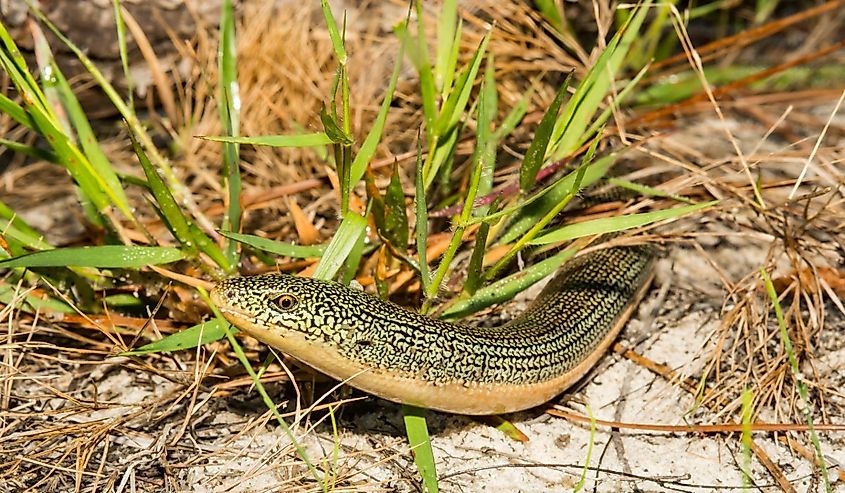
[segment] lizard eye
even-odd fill
[[[276,303],[279,308],[284,311],[288,311],[294,309],[298,303],[298,301],[293,295],[287,294],[283,294],[277,298]]]

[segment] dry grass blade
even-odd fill
[[[153,156],[142,171],[122,130],[105,121],[91,121],[100,145],[117,172],[138,223],[114,221],[126,243],[158,247],[150,258],[107,258],[102,248],[76,261],[108,270],[53,269],[83,245],[112,246],[116,237],[86,222],[71,180],[53,163],[63,158],[28,132],[53,119],[32,120],[27,112],[46,104],[34,89],[22,95],[0,87],[0,125],[10,149],[0,153],[0,268],[42,259],[41,267],[4,269],[0,287],[0,491],[156,491],[202,489],[213,491],[421,491],[424,487],[405,436],[400,407],[347,389],[240,334],[231,340],[197,295],[212,286],[213,264],[229,262],[243,274],[281,272],[358,281],[364,290],[452,319],[474,312],[482,324],[499,325],[531,301],[538,283],[569,257],[598,249],[646,242],[658,244],[657,284],[594,375],[561,396],[579,410],[556,420],[532,412],[509,415],[523,442],[463,417],[431,413],[410,426],[415,444],[429,444],[421,467],[430,488],[452,491],[579,489],[586,491],[743,489],[811,491],[823,489],[819,458],[844,482],[845,381],[842,372],[845,282],[845,180],[841,112],[844,0],[809,6],[784,3],[770,13],[758,4],[713,2],[675,14],[683,51],[678,50],[666,4],[641,11],[642,26],[615,68],[596,77],[604,49],[632,16],[605,0],[587,2],[417,2],[408,18],[407,3],[346,2],[343,16],[324,2],[298,5],[268,1],[240,3],[227,20],[228,65],[218,64],[219,26],[198,2],[183,2],[196,23],[189,39],[174,24],[182,5],[150,15],[147,3],[116,1],[134,38],[119,66],[102,51],[115,27],[96,31],[96,44],[75,43],[82,63],[99,68],[94,76],[127,115],[137,117],[110,73],[137,74],[135,101],[145,103],[143,144],[174,172],[162,181]],[[530,143],[567,73],[599,84],[580,132],[556,131],[569,156],[554,162]],[[512,248],[525,235],[508,231],[508,219],[539,201],[552,209],[571,199],[561,214],[526,219],[524,232],[548,220],[548,228],[517,254]],[[784,339],[758,270],[768,268],[783,311]],[[674,207],[712,202],[720,205],[650,227],[640,220],[667,218]],[[658,107],[630,108],[639,90],[659,85],[676,99],[644,98]],[[240,132],[221,103],[235,81],[240,89]],[[239,163],[243,189],[227,187],[223,157]],[[29,44],[21,42],[2,59],[9,69],[23,67]],[[776,86],[771,77],[805,70],[821,79]],[[609,238],[571,237],[621,228],[620,215],[638,230]],[[61,26],[85,0],[44,12]],[[150,192],[165,198],[172,183],[185,184],[164,209],[149,202]],[[26,90],[40,82],[16,69],[13,82]],[[806,410],[812,408],[819,448],[807,437]],[[671,84],[678,71],[705,93]],[[518,174],[527,152],[530,157],[521,200]],[[68,71],[68,91],[90,84]],[[596,162],[573,172],[582,155],[595,152]],[[250,135],[227,143],[197,135]],[[482,272],[492,264],[501,271],[485,286]],[[404,66],[396,24],[413,63]],[[161,49],[158,40],[170,37],[176,51]],[[113,218],[108,201],[97,195],[98,206]],[[348,154],[333,155],[335,141],[342,141]],[[256,381],[265,388],[264,403],[254,394]],[[118,354],[130,347],[154,352]],[[647,72],[636,65],[653,57]],[[782,339],[792,343],[793,364]],[[355,183],[366,173],[370,187]],[[759,27],[749,19],[773,19]]]

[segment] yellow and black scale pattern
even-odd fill
[[[578,258],[566,264],[522,315],[506,324],[496,327],[477,327],[449,323],[429,318],[389,302],[333,282],[276,274],[227,279],[216,288],[229,307],[280,337],[290,334],[302,335],[311,343],[336,349],[343,357],[367,367],[406,375],[435,384],[459,382],[489,384],[530,384],[548,381],[568,372],[592,352],[613,327],[648,277],[652,258],[652,249],[646,246],[608,248]]]

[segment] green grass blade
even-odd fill
[[[6,220],[0,228],[4,235],[8,235],[8,227],[17,230],[18,238],[23,240],[28,247],[39,250],[50,249],[55,248],[43,239],[43,235],[30,226],[7,205],[0,200],[0,217]]]
[[[119,52],[124,78],[127,88],[127,99],[126,104],[128,109],[134,114],[134,82],[130,71],[126,37],[126,28],[121,9],[121,0],[113,0],[113,9],[115,17],[116,30],[118,41]]]
[[[363,176],[367,166],[375,153],[377,146],[380,141],[385,125],[387,116],[392,103],[395,90],[398,79],[402,66],[404,45],[400,45],[400,49],[382,104],[371,129],[357,153],[351,167],[350,174],[350,180],[352,184],[358,183]]]
[[[225,255],[219,247],[185,215],[173,196],[168,186],[152,164],[141,146],[132,130],[128,127],[128,132],[133,148],[146,175],[148,184],[164,221],[176,239],[189,256],[196,257],[200,250],[204,253],[226,272],[230,271],[231,265]]]
[[[218,106],[222,126],[228,135],[235,137],[239,136],[240,126],[240,94],[238,80],[235,24],[232,0],[224,0],[222,7],[220,26],[220,37],[218,49],[218,64],[220,96],[220,102]],[[238,143],[223,143],[223,184],[228,196],[226,212],[222,221],[221,230],[236,232],[240,231],[241,215],[240,198],[241,190],[240,159]],[[229,265],[238,265],[237,242],[227,241],[224,250]]]
[[[189,328],[167,336],[159,340],[129,351],[119,353],[118,356],[131,356],[155,353],[179,351],[185,349],[189,349],[225,338],[226,337],[227,325],[215,318]],[[234,328],[230,330],[237,332]]]
[[[99,144],[81,105],[73,93],[70,86],[55,62],[51,60],[52,71],[56,78],[59,97],[69,119],[76,133],[83,151],[91,166],[94,175],[104,191],[124,216],[134,222],[136,220],[117,174]]]
[[[463,317],[498,303],[510,300],[520,292],[555,272],[559,266],[577,253],[579,247],[570,247],[521,271],[479,289],[470,297],[456,302],[447,308],[440,317],[447,319],[453,319]]]
[[[189,190],[178,178],[167,160],[159,153],[145,127],[137,118],[133,109],[129,108],[121,98],[119,94],[104,75],[85,53],[60,31],[55,24],[51,22],[34,3],[28,3],[31,12],[52,31],[54,35],[72,51],[85,69],[97,83],[113,105],[128,124],[151,157],[151,159],[161,171],[171,188],[174,196],[190,210],[195,219],[202,224],[204,230],[209,231],[214,229],[211,223],[204,215],[194,201]]]
[[[557,4],[554,0],[534,0],[534,4],[543,16],[551,25],[554,29],[560,33],[564,32],[565,24],[560,12],[558,9]]]
[[[32,105],[46,110],[48,106],[46,99],[41,91],[38,90],[38,85],[32,75],[28,70],[26,60],[5,27],[4,23],[0,22],[0,41],[2,41],[4,50],[0,50],[7,58],[8,64],[6,68],[6,73],[13,77],[18,77],[18,84],[28,89],[28,93],[34,98],[32,99],[24,98],[27,105]]]
[[[59,157],[54,153],[48,150],[43,149],[26,145],[18,142],[0,138],[0,147],[4,147],[10,151],[27,155],[36,158],[36,159],[48,161],[57,164],[61,164]]]
[[[591,457],[595,441],[596,427],[596,421],[590,406],[586,405],[586,410],[590,419],[590,435],[586,455],[585,462],[579,480],[572,493],[577,493],[583,489],[586,479],[587,474],[590,468]]]
[[[35,130],[34,125],[26,111],[18,104],[0,92],[0,113],[6,114],[15,121],[20,124],[31,130]]]
[[[498,143],[497,137],[493,129],[493,123],[498,111],[498,96],[496,88],[494,58],[493,53],[489,53],[484,77],[479,95],[477,114],[477,132],[476,147],[473,158],[478,161],[481,173],[478,185],[477,196],[486,196],[492,191],[493,179],[493,173],[495,168]],[[472,214],[482,216],[486,214],[489,207],[483,206],[474,210]]]
[[[10,305],[14,302],[19,303],[17,308],[27,313],[32,313],[36,311],[42,312],[77,313],[72,307],[58,300],[49,297],[43,298],[31,293],[21,297],[21,290],[4,282],[0,282],[0,302],[4,305]]]
[[[801,373],[797,358],[795,355],[778,295],[773,283],[764,267],[760,267],[760,273],[765,285],[767,293],[773,306],[778,324],[781,342],[787,355],[790,368],[798,393],[804,404],[803,409],[808,426],[808,431],[816,453],[817,462],[820,467],[825,487],[826,493],[832,493],[833,489],[830,481],[825,457],[822,452],[818,437],[813,425],[813,414],[812,403]]]
[[[240,362],[250,376],[256,389],[267,407],[272,413],[294,447],[300,459],[305,463],[314,479],[321,487],[323,493],[329,493],[325,485],[321,480],[321,476],[311,461],[306,451],[299,443],[290,428],[284,420],[274,402],[267,392],[240,345],[235,338],[233,330],[226,330],[226,337],[237,357]],[[203,289],[199,287],[198,291],[201,297],[208,305],[212,310],[216,318],[222,326],[228,329],[230,326],[218,309],[211,301],[207,292]]]
[[[8,35],[0,24],[0,36],[7,48],[0,51],[0,64],[20,95],[33,126],[50,144],[61,163],[84,192],[85,198],[100,212],[110,206],[110,200],[103,190],[87,159],[71,141],[61,126],[58,119],[46,101],[46,97],[37,85],[31,85],[32,76],[25,67],[18,66],[15,53],[19,53],[11,38],[5,39]],[[9,54],[10,48],[16,52]]]
[[[483,222],[476,234],[475,242],[467,269],[467,276],[463,288],[464,292],[472,296],[477,291],[481,284],[482,279],[481,274],[485,249],[490,227],[489,223]]]
[[[546,155],[560,107],[565,96],[572,76],[571,71],[559,89],[555,98],[547,110],[538,126],[534,136],[525,155],[520,168],[520,188],[524,193],[532,188],[537,174],[545,161]]]
[[[327,245],[304,246],[285,243],[253,235],[221,231],[221,235],[259,250],[283,256],[295,258],[317,258],[322,257],[326,249]]]
[[[325,146],[333,143],[332,139],[324,132],[294,135],[274,135],[251,137],[208,136],[196,136],[201,139],[218,142],[255,145],[274,147],[295,147],[293,148]]]
[[[41,250],[48,250],[55,247],[44,241],[42,236],[36,232],[31,232],[19,229],[16,225],[12,224],[6,219],[0,219],[0,236],[6,240],[14,241],[30,249]]]
[[[456,36],[457,12],[457,0],[444,0],[441,7],[437,23],[437,45],[435,66],[434,70],[435,78],[435,86],[445,98],[447,89],[451,84],[451,80],[452,70],[449,66],[454,44],[460,41]]]
[[[510,243],[518,239],[569,194],[576,179],[577,173],[573,171],[523,203],[488,216],[482,220],[487,220],[506,215],[510,215],[514,208],[520,209],[513,217],[507,230],[498,241],[502,244]],[[587,187],[601,179],[615,162],[620,154],[611,154],[598,159],[589,165],[585,170],[581,186]]]
[[[629,181],[612,177],[608,177],[607,182],[616,186],[637,192],[639,194],[646,196],[668,198],[690,204],[694,203],[691,199],[681,196],[675,194],[671,194],[655,188]]]
[[[551,232],[534,239],[528,243],[534,245],[542,245],[564,241],[590,235],[602,234],[616,232],[638,227],[664,220],[677,218],[715,205],[719,201],[711,201],[705,203],[668,209],[636,214],[613,217],[607,217],[579,223],[565,225]]]
[[[366,232],[364,232],[353,245],[343,265],[343,272],[341,278],[342,284],[349,285],[359,269],[360,263],[367,245],[366,238]]]
[[[451,52],[447,61],[447,65],[444,69],[444,78],[442,82],[441,96],[441,100],[446,100],[453,89],[452,85],[455,77],[457,65],[460,53],[462,34],[463,19],[458,16],[457,26],[454,35],[454,42],[452,43]]]
[[[648,0],[638,6],[620,31],[616,33],[596,62],[578,86],[573,96],[568,102],[556,123],[551,139],[552,146],[548,156],[554,160],[559,159],[573,152],[591,136],[585,132],[591,120],[607,95],[631,45],[637,36],[652,1]]]
[[[592,159],[599,141],[597,136],[583,157],[580,165],[574,172],[575,175],[569,192],[565,195],[561,201],[556,204],[548,211],[520,238],[513,244],[507,254],[500,259],[485,273],[484,278],[491,279],[502,268],[513,259],[513,257],[517,254],[534,239],[539,232],[556,217],[559,212],[573,199],[581,188],[584,176],[588,167],[589,163]]]
[[[533,94],[533,88],[530,88],[504,118],[499,126],[494,133],[495,138],[498,142],[512,133],[515,128],[519,125],[527,112],[529,102]]]
[[[414,198],[415,206],[415,237],[421,281],[423,292],[427,292],[431,281],[428,269],[426,254],[428,231],[428,215],[423,172],[422,145],[419,133],[417,139],[417,152],[415,172],[415,194]]]
[[[741,418],[742,430],[741,434],[742,452],[742,462],[740,469],[743,474],[743,487],[749,490],[752,484],[751,468],[752,456],[752,431],[753,409],[753,401],[754,397],[751,389],[745,388],[742,394],[742,403]]]
[[[431,303],[440,287],[442,282],[451,266],[451,263],[462,241],[462,237],[464,233],[473,210],[473,204],[477,195],[482,173],[484,162],[478,158],[474,164],[472,173],[469,184],[467,188],[467,194],[464,200],[464,205],[455,227],[449,244],[435,272],[431,283],[425,293],[426,297],[422,307],[422,313],[426,313],[431,306]]]
[[[489,31],[483,39],[473,56],[467,68],[463,70],[458,78],[452,91],[442,107],[436,125],[438,135],[444,135],[456,126],[463,115],[469,101],[475,79],[484,57],[491,33]]]
[[[184,216],[181,209],[171,193],[169,188],[149,159],[131,129],[127,130],[135,152],[147,178],[147,182],[162,216],[175,238],[186,250],[192,256],[196,256],[198,252],[197,246],[193,241],[193,237],[188,218]]]
[[[391,175],[391,179],[385,192],[384,199],[385,210],[384,223],[384,236],[389,241],[401,252],[407,251],[409,240],[409,227],[406,213],[405,198],[399,176],[399,171],[398,164],[394,163],[393,171]]]
[[[57,248],[29,254],[0,261],[0,268],[66,267],[70,266],[81,267],[137,269],[147,265],[154,265],[170,263],[184,258],[184,254],[179,248],[111,245],[102,246]]]
[[[596,118],[587,130],[583,133],[582,138],[578,143],[578,148],[582,145],[604,125],[613,113],[614,108],[616,108],[627,99],[627,97],[633,90],[648,71],[649,65],[646,65],[619,91],[608,107],[604,109],[602,113]]]
[[[432,183],[437,176],[439,170],[445,166],[447,169],[443,172],[444,180],[448,182],[448,178],[450,165],[458,139],[459,133],[458,128],[454,128],[443,138],[438,137],[433,146],[434,152],[430,151],[424,164],[423,171],[426,178],[426,189],[429,190]],[[433,148],[430,143],[429,149]]]
[[[103,296],[102,300],[107,306],[115,308],[124,309],[143,310],[147,305],[144,300],[132,294],[126,293],[120,293],[116,294]]]
[[[425,410],[409,405],[403,405],[402,407],[406,431],[414,461],[421,475],[425,489],[429,493],[437,493],[439,489],[437,480],[435,464],[433,452],[431,445],[425,417]]]
[[[348,212],[344,217],[336,233],[327,247],[313,275],[314,278],[321,279],[329,279],[333,278],[350,253],[361,236],[365,232],[367,225],[367,219],[353,212]]]
[[[336,57],[341,65],[345,65],[347,61],[347,56],[344,45],[343,38],[340,33],[338,27],[327,0],[321,0],[321,5],[323,14]]]
[[[422,0],[415,0],[415,6],[417,14],[417,31],[416,42],[417,64],[420,86],[420,93],[423,100],[423,104],[424,114],[426,118],[426,129],[429,134],[430,141],[435,134],[434,123],[437,117],[436,86],[434,73],[430,63],[427,40],[424,27],[425,21]]]
[[[347,134],[345,130],[341,127],[341,123],[332,115],[327,112],[324,105],[320,112],[320,118],[325,130],[325,134],[329,137],[331,143],[346,145],[351,145],[353,141],[351,136]]]
[[[233,267],[229,262],[227,257],[217,244],[213,241],[192,221],[189,224],[191,236],[201,252],[205,253],[211,260],[225,272],[232,272]],[[213,276],[217,277],[219,273],[211,272]]]

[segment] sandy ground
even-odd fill
[[[242,377],[237,361],[229,359],[198,387],[194,377],[213,359],[217,344],[191,352],[131,359],[108,357],[108,348],[88,352],[93,345],[83,329],[61,332],[46,317],[29,326],[8,324],[8,336],[0,345],[7,362],[4,395],[13,395],[0,435],[0,463],[12,468],[20,483],[0,482],[0,493],[23,491],[18,484],[36,485],[30,491],[81,491],[154,492],[261,492],[320,491],[320,487],[306,481],[308,470],[292,451],[291,442],[247,384],[226,386],[229,377]],[[510,439],[490,425],[465,417],[431,413],[429,421],[442,492],[571,492],[588,464],[583,492],[727,491],[744,489],[743,450],[738,435],[595,430],[537,409],[507,417],[530,439],[524,443]],[[746,236],[730,236],[756,219],[740,208],[675,223],[667,230],[712,233],[697,239],[703,250],[671,243],[662,250],[656,282],[618,342],[645,358],[697,379],[725,312],[730,309],[717,273],[701,253],[706,253],[735,283],[764,265],[772,237],[756,231]],[[294,432],[318,468],[335,472],[324,479],[333,491],[422,491],[407,445],[399,406],[369,396],[336,409],[337,432],[324,409],[312,412],[293,425]],[[614,352],[605,357],[583,383],[560,397],[561,407],[584,416],[588,406],[597,419],[625,422],[679,425],[725,423],[736,419],[695,405],[694,396],[677,384]],[[722,132],[727,125],[745,151],[753,149],[767,129],[758,127],[746,132],[742,123],[704,118],[681,125],[659,143],[660,149],[705,164],[725,161],[730,179],[745,180],[733,161],[736,154]],[[829,302],[814,354],[820,383],[828,389],[826,422],[845,424],[845,397],[845,317]],[[799,492],[824,491],[812,463],[769,433],[756,433],[754,439]],[[834,491],[845,492],[845,433],[820,433],[821,447],[830,464]],[[73,223],[65,216],[54,217],[55,207],[30,211],[25,217],[45,232]],[[750,471],[753,491],[782,491],[758,459],[752,456]],[[271,395],[290,412],[296,399],[292,386],[283,382],[267,384]],[[804,161],[797,159],[789,166],[782,163],[763,177],[797,176]],[[811,112],[817,117],[808,127],[819,130],[833,107],[824,104]],[[302,390],[320,395],[334,385],[326,382],[313,389],[304,381]],[[782,423],[785,417],[762,410],[760,420]],[[827,148],[845,149],[845,139],[835,133]],[[783,150],[783,144],[766,143],[757,154]],[[805,447],[810,447],[805,433],[787,433]],[[819,156],[830,163],[842,158],[840,151]],[[82,475],[73,467],[80,462],[88,464]],[[261,346],[246,342],[254,356]]]

